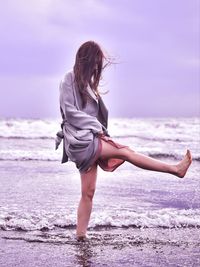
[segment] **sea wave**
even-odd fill
[[[145,141],[151,141],[164,142],[168,141],[177,142],[181,142],[185,141],[178,138],[169,138],[155,137],[140,135],[128,134],[122,133],[120,134],[112,134],[112,138],[128,139],[133,138],[133,139],[137,139]],[[6,134],[2,135],[0,135],[0,139],[17,139],[34,140],[45,139],[50,140],[55,139],[56,134],[56,132],[54,133],[55,135],[54,137],[52,133],[51,132],[51,136],[41,135],[43,134],[39,135],[36,132],[35,135],[32,133],[27,133],[24,135],[18,135],[14,133],[10,134],[10,136],[8,132]]]
[[[123,210],[113,213],[112,211],[94,212],[90,223],[89,227],[96,229],[100,227],[104,227],[135,228],[200,228],[200,210],[198,209],[179,210],[173,209],[159,209],[161,210],[143,211],[123,211]],[[5,211],[1,211],[0,220],[0,229],[5,231],[14,230],[28,231],[41,230],[50,230],[60,228],[70,229],[76,227],[76,218],[75,213],[71,214],[66,214],[57,212],[53,212],[37,211],[31,213],[18,211],[12,212],[3,210]]]
[[[53,138],[58,130],[60,129],[60,124],[58,120],[48,120],[32,119],[28,120],[24,119],[7,119],[9,120],[4,120],[0,121],[0,131],[1,135],[0,138],[6,138],[11,139],[9,138],[20,139],[40,139]]]
[[[168,141],[179,142],[183,142],[183,140],[176,138],[177,139],[171,138],[153,137],[149,137],[141,135],[126,134],[122,133],[124,134],[114,134],[110,137],[114,138],[127,139],[132,138],[147,141],[151,141],[164,142]],[[55,131],[55,135],[54,137],[52,133],[51,136],[39,135],[31,133],[30,134],[26,133],[26,135],[19,135],[12,133],[14,134],[9,135],[9,133],[7,133],[4,135],[0,135],[0,139],[13,139],[13,140],[17,139],[34,140],[45,139],[50,140],[55,139],[56,133]]]
[[[58,151],[55,152],[52,147],[52,150],[46,151],[25,151],[27,152],[21,151],[22,152],[18,151],[15,154],[15,151],[9,152],[11,153],[1,151],[0,157],[0,161],[60,161],[62,155],[57,152]],[[183,157],[183,155],[168,153],[163,153],[153,152],[149,152],[151,153],[146,153],[144,154],[157,159],[168,159],[180,161]],[[193,161],[195,161],[200,162],[200,158],[198,155],[194,155],[193,157]]]
[[[29,140],[40,140],[45,139],[49,140],[47,139],[51,140],[56,138],[52,136],[27,136],[29,135],[23,136],[18,136],[16,135],[12,136],[14,135],[8,136],[10,135],[4,136],[0,135],[0,139],[14,139],[12,140],[16,139],[20,139],[24,140],[22,139]]]
[[[129,138],[135,138],[146,141],[151,141],[164,142],[169,141],[178,142],[182,142],[185,141],[179,138],[164,138],[156,136],[156,137],[147,136],[140,134],[142,135],[138,135],[128,134],[126,135],[114,135],[111,137],[116,138],[124,139]]]
[[[181,160],[183,156],[181,153],[181,155],[169,153],[162,153],[155,152],[151,153],[148,153],[148,156],[155,158],[162,159],[160,158],[165,158],[177,160]],[[197,155],[198,156],[193,156],[193,160],[196,161],[200,161],[200,157]]]
[[[115,138],[135,138],[140,139],[144,141],[161,141],[188,142],[199,141],[199,120],[196,118],[162,118],[158,119],[154,118],[150,119],[140,118],[141,119],[132,118],[134,119],[122,118],[110,118],[108,130],[111,136]],[[47,119],[43,120],[39,119],[36,120],[32,119],[5,119],[0,121],[0,138],[27,139],[51,139],[55,137],[57,131],[61,129],[61,125],[60,120],[52,119]]]

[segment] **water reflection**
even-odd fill
[[[94,246],[91,241],[92,240],[86,240],[88,241],[83,241],[77,242],[77,244],[75,250],[75,254],[76,262],[77,266],[85,267],[89,267],[93,265],[94,267],[95,258],[97,254],[94,250]]]

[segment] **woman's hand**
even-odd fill
[[[103,133],[105,132],[102,131],[98,132],[99,137],[100,136],[105,134]]]

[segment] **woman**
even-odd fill
[[[96,186],[97,170],[98,164],[104,171],[113,171],[123,163],[127,161],[136,166],[144,169],[172,174],[180,178],[184,177],[192,161],[191,153],[188,149],[183,159],[175,165],[169,164],[152,158],[136,152],[127,146],[114,142],[110,137],[107,131],[108,112],[98,91],[98,87],[102,72],[105,66],[103,64],[107,60],[98,44],[92,41],[89,41],[81,45],[77,52],[73,71],[68,72],[60,84],[60,109],[63,121],[61,125],[63,131],[57,132],[56,145],[56,150],[63,138],[63,152],[62,163],[67,162],[68,158],[75,163],[80,173],[82,194],[77,213],[77,221],[76,236],[79,241],[85,238],[92,208],[92,202]]]

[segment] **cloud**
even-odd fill
[[[13,1],[9,0],[5,2],[1,2],[0,6],[0,10],[1,21],[0,30],[2,37],[2,41],[6,43],[12,42],[21,43],[27,43],[35,41],[42,44],[50,42],[52,43],[67,40],[69,43],[73,43],[73,39],[69,38],[69,34],[75,36],[78,28],[88,20],[99,19],[105,18],[109,16],[109,9],[99,1],[95,1],[87,0],[83,1],[45,0],[40,1],[40,0],[29,1],[23,0],[17,0]]]
[[[200,67],[197,57],[199,50],[199,21],[196,0],[174,0],[173,4],[166,0],[154,0],[150,1],[142,0],[121,0],[117,1],[113,0],[106,1],[98,0],[30,0],[8,0],[0,2],[0,39],[0,55],[1,59],[0,63],[1,89],[5,94],[8,85],[7,93],[13,91],[13,97],[16,93],[17,89],[23,87],[26,93],[26,85],[21,81],[29,79],[39,98],[40,96],[40,83],[44,82],[43,86],[46,90],[55,88],[55,82],[46,82],[48,78],[59,79],[67,70],[72,68],[76,52],[81,43],[90,39],[95,40],[101,44],[106,51],[120,62],[116,67],[115,73],[109,70],[107,75],[109,82],[106,89],[110,89],[110,93],[107,99],[113,104],[113,98],[117,104],[121,99],[121,91],[123,87],[124,102],[128,104],[131,98],[138,97],[138,103],[143,100],[143,95],[150,94],[152,105],[148,104],[150,109],[156,106],[157,96],[160,92],[165,96],[175,94],[177,100],[183,94],[188,95],[189,91],[193,98],[199,87],[199,77],[197,73]],[[118,113],[130,114],[125,105]],[[3,83],[3,77],[10,83]],[[41,114],[47,114],[43,110],[41,105]]]

